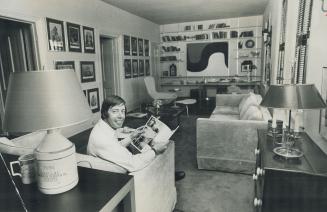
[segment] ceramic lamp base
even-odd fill
[[[72,143],[59,133],[52,131],[48,131],[48,133],[43,140],[40,145],[36,148],[35,153],[37,173],[37,180],[38,186],[40,191],[46,194],[55,194],[62,193],[71,189],[77,185],[78,181],[78,175],[74,144]]]

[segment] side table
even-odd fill
[[[121,201],[123,201],[124,212],[135,212],[135,205],[134,184],[133,177],[129,175],[108,172],[86,168],[78,167],[79,181],[76,187],[64,193],[53,195],[47,195],[40,192],[37,187],[36,183],[25,185],[21,183],[21,180],[18,176],[13,178],[27,210],[30,211],[82,211],[111,211],[118,206]],[[1,159],[0,164],[0,211],[24,211],[22,204]],[[16,160],[18,156],[7,155],[3,154],[7,165],[11,161]]]

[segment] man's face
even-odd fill
[[[108,116],[107,121],[112,128],[114,129],[121,128],[125,119],[125,111],[126,109],[124,104],[120,104],[109,108],[108,112]]]

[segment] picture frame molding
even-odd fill
[[[68,50],[71,52],[82,52],[81,41],[81,29],[80,25],[69,22],[66,22],[68,41]],[[72,37],[71,33],[70,28],[78,28],[78,35],[79,41],[78,39],[77,44],[75,47],[74,44],[72,44],[71,39],[71,35]]]
[[[91,88],[93,89],[88,89],[87,92],[87,97],[89,105],[93,113],[95,113],[99,111],[100,109],[99,93],[99,88]],[[94,109],[93,106],[91,104],[91,94],[92,92],[96,92],[96,106]]]
[[[95,53],[95,43],[94,28],[89,27],[85,26],[83,26],[83,33],[84,49],[84,53]],[[92,43],[90,44],[87,43],[87,39],[86,34],[87,31],[91,31],[92,39]]]
[[[80,66],[81,82],[84,83],[88,82],[92,82],[96,81],[96,75],[95,66],[95,62],[93,61],[80,61]],[[85,65],[91,65],[93,70],[93,76],[85,76],[84,69],[83,71],[83,66],[87,66]]]
[[[55,68],[56,70],[67,69],[74,69],[72,70],[76,71],[75,65],[75,61],[71,60],[72,61],[55,61]],[[72,68],[68,68],[64,67],[60,68],[59,66],[72,66]]]
[[[63,52],[66,50],[65,37],[65,33],[64,22],[59,20],[46,17],[47,32],[48,38],[48,49],[51,51],[58,51]],[[53,41],[51,33],[52,29],[50,29],[50,27],[51,23],[60,25],[61,29],[61,39],[62,45],[58,47],[53,43],[58,41]]]

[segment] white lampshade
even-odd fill
[[[3,127],[5,131],[12,132],[30,132],[38,130],[44,130],[60,128],[80,123],[90,119],[92,113],[79,83],[75,72],[71,70],[52,70],[50,71],[42,71],[16,72],[11,74],[9,81],[7,96],[5,107],[5,111]]]
[[[64,192],[74,187],[78,182],[78,175],[74,144],[58,133],[57,129],[77,124],[86,121],[92,117],[91,110],[83,93],[79,82],[74,71],[70,70],[52,70],[48,71],[36,71],[12,73],[9,80],[3,127],[7,132],[30,132],[40,130],[48,130],[43,140],[34,152],[36,160],[38,186],[41,192],[48,194],[55,194]]]

